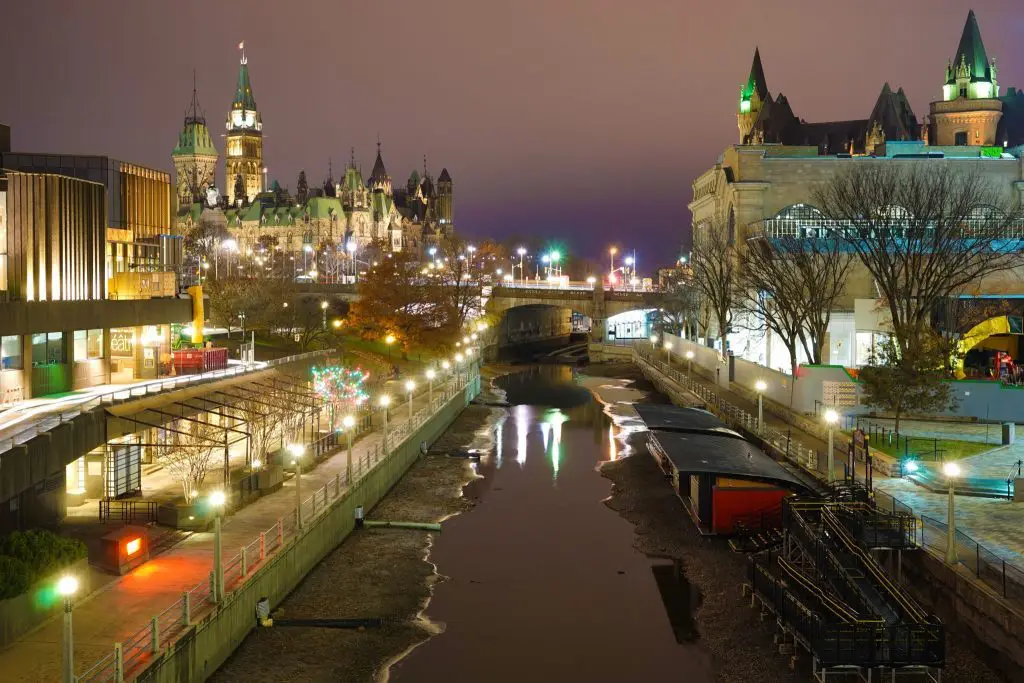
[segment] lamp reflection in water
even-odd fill
[[[516,425],[517,447],[516,459],[520,466],[524,465],[526,461],[527,451],[527,438],[529,430],[529,408],[525,405],[518,405],[516,408],[516,414],[515,419]]]
[[[495,437],[495,449],[496,465],[499,469],[502,465],[503,453],[502,454],[503,447],[503,427],[505,419],[503,416],[496,426]]]
[[[616,441],[614,433],[614,423],[609,421],[608,430],[609,456],[609,461],[613,462],[617,459],[616,446]]]
[[[553,477],[557,479],[558,474],[560,467],[560,448],[562,429],[562,424],[570,419],[558,409],[550,409],[545,412],[541,426],[542,432],[544,436],[545,450],[547,453],[549,444],[548,436],[550,435],[550,456],[553,473]]]

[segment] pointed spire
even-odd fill
[[[332,162],[332,158],[330,156],[329,158],[328,167],[329,165],[328,179],[332,180],[333,182]]]
[[[742,96],[744,100],[749,100],[754,93],[756,92],[760,100],[764,102],[767,97],[768,89],[759,52],[759,48],[756,47],[751,69],[748,78],[748,80],[742,91]]]
[[[232,109],[240,109],[254,111],[257,109],[253,95],[247,65],[247,60],[244,53],[244,41],[238,46],[242,52],[242,56],[240,62],[236,92],[232,105]]]
[[[353,170],[356,166],[355,159],[354,146],[350,148],[350,161],[349,168],[353,168]]]
[[[424,153],[423,160],[423,177],[426,178],[429,174],[428,175],[427,158],[425,154]]]
[[[377,155],[369,180],[370,185],[389,183],[390,179],[387,174],[382,158],[381,151],[381,144],[378,133],[377,151]]]
[[[189,108],[186,113],[185,120],[185,125],[196,123],[206,125],[205,116],[201,109],[198,101],[196,79],[196,71],[194,68],[193,73],[193,97]]]
[[[452,180],[450,175],[446,167],[442,169],[442,170],[438,178],[438,182],[451,182]]]
[[[973,10],[969,11],[956,53],[952,62],[954,66],[960,64],[962,59],[970,69],[971,82],[984,81],[991,81],[990,64],[983,44],[975,14]]]

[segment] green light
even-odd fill
[[[751,106],[749,100],[744,99],[740,101],[740,113],[749,113]]]

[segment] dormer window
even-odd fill
[[[959,96],[963,98],[967,98],[968,90],[966,86],[962,86],[959,91]]]

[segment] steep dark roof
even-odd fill
[[[880,123],[887,140],[917,140],[920,136],[920,125],[902,88],[896,92],[892,91],[888,83],[885,83],[873,109],[868,118],[867,130],[869,133],[876,122]]]
[[[443,168],[438,178],[438,182],[451,182],[452,180],[447,168]]]
[[[384,182],[389,179],[382,159],[380,148],[378,145],[377,156],[368,182],[372,185],[376,182]]]
[[[953,69],[954,73],[963,56],[970,70],[972,82],[977,81],[991,81],[990,64],[982,40],[974,12],[970,9],[953,62]]]
[[[751,69],[745,86],[742,93],[744,99],[749,99],[755,91],[762,102],[767,99],[768,90],[759,52],[759,48],[755,48],[755,52]]]

